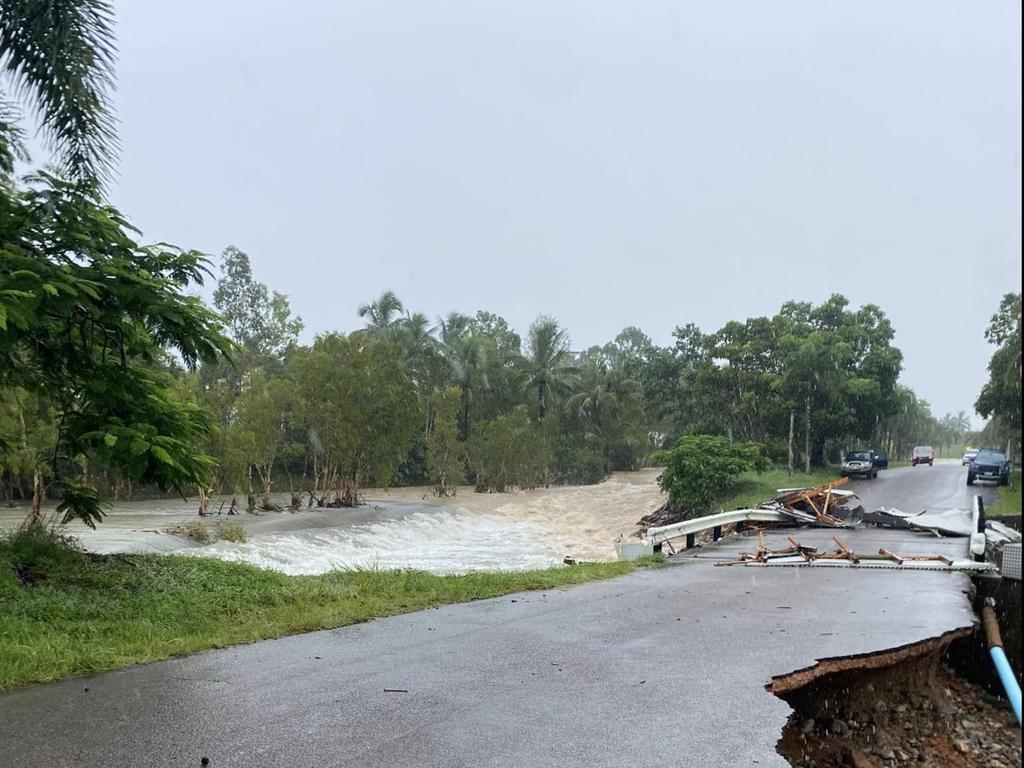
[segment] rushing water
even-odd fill
[[[312,574],[340,568],[418,568],[438,573],[539,568],[561,563],[566,555],[581,560],[607,560],[615,558],[613,542],[617,534],[629,535],[639,518],[662,503],[656,483],[657,470],[616,474],[599,485],[549,488],[510,494],[476,494],[465,488],[453,499],[435,499],[421,489],[398,489],[367,492],[368,503],[354,510],[314,509],[231,518],[246,526],[248,541],[244,543],[219,542],[201,547],[182,537],[159,532],[166,525],[197,520],[194,502],[133,502],[118,504],[94,533],[79,525],[72,529],[87,548],[100,552],[131,551],[182,552],[250,563],[292,574]],[[22,512],[0,511],[0,529],[17,523]]]

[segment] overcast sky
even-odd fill
[[[485,308],[503,315],[522,332],[539,312],[552,314],[571,330],[574,349],[605,342],[626,325],[640,325],[657,343],[670,343],[672,327],[692,321],[711,332],[727,320],[774,313],[787,298],[818,302],[833,292],[880,305],[893,321],[905,359],[903,379],[941,413],[972,408],[990,353],[982,334],[1003,292],[1021,290],[1021,24],[1019,0],[920,2],[665,2],[566,0],[216,2],[129,0],[118,3],[120,55],[116,101],[123,151],[113,198],[147,236],[217,254],[230,243],[250,253],[258,278],[288,295],[306,323],[307,334],[358,327],[355,306],[391,287],[410,308],[434,315]]]

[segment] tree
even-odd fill
[[[303,325],[301,318],[293,317],[287,297],[276,291],[271,292],[266,285],[254,280],[249,255],[233,246],[228,246],[222,254],[221,276],[213,293],[213,304],[223,319],[228,333],[238,346],[233,375],[237,385],[246,372],[254,368],[282,368],[286,355],[296,344]]]
[[[530,420],[525,406],[519,406],[513,412],[482,423],[466,444],[467,461],[475,478],[476,492],[504,492],[513,488],[531,488],[543,482],[548,460],[547,447],[543,434]]]
[[[377,300],[362,304],[357,308],[357,315],[367,321],[367,332],[378,336],[390,334],[400,322],[404,309],[403,304],[392,290],[385,290]]]
[[[666,466],[659,478],[660,488],[669,494],[670,503],[693,517],[709,512],[712,504],[724,494],[736,486],[744,472],[753,470],[761,473],[771,465],[762,446],[751,442],[745,443],[731,442],[724,437],[705,435],[690,435],[682,437],[674,448],[657,454],[654,460]]]
[[[998,311],[992,317],[984,337],[997,348],[988,365],[989,379],[983,387],[974,406],[983,418],[995,418],[1002,427],[1008,457],[1020,441],[1022,422],[1021,408],[1022,376],[1021,293],[1008,293],[1002,298]]]
[[[81,456],[97,465],[120,468],[129,479],[177,490],[207,481],[212,460],[193,448],[212,427],[211,416],[193,402],[180,402],[175,393],[172,375],[157,368],[166,348],[173,350],[187,369],[231,351],[231,343],[223,336],[218,318],[185,288],[201,283],[208,270],[201,254],[165,246],[140,247],[131,237],[135,233],[116,209],[100,204],[93,193],[43,173],[30,179],[28,189],[0,194],[0,388],[19,387],[50,402],[57,415],[58,427],[48,464],[63,499],[59,507],[66,521],[76,517],[92,526],[104,516],[98,490],[72,476]]]
[[[41,505],[45,498],[44,472],[49,454],[56,441],[57,426],[50,408],[44,399],[19,387],[0,391],[0,469],[9,474],[13,482],[17,483],[20,497],[24,499],[32,496],[29,521],[34,524],[43,522],[41,514]],[[31,478],[31,494],[27,493],[22,484],[22,478]]]
[[[470,403],[474,390],[487,386],[488,382],[484,372],[487,356],[483,337],[470,331],[457,336],[452,332],[445,332],[444,354],[449,364],[452,376],[452,381],[460,390],[459,440],[469,440],[470,430]]]
[[[75,183],[97,190],[102,181],[109,178],[117,148],[117,141],[107,95],[112,88],[115,50],[112,4],[103,0],[4,0],[0,5],[0,65],[13,82],[15,93],[25,97],[32,107],[49,145],[58,155],[61,174]],[[0,89],[0,170],[10,175],[13,157],[26,157],[17,123],[17,110]]]
[[[235,419],[228,429],[229,441],[237,455],[244,457],[246,464],[257,472],[261,484],[260,489],[264,509],[274,509],[271,500],[273,466],[285,447],[288,423],[294,403],[294,394],[291,382],[281,378],[268,379],[260,374],[247,381],[246,389],[235,402]]]
[[[341,504],[355,507],[362,484],[368,478],[387,486],[417,430],[418,417],[414,389],[403,367],[400,348],[396,344],[375,340],[362,334],[347,336],[333,333],[318,337],[309,351],[294,361],[293,368],[306,423],[315,433],[323,449],[338,466],[343,482]]]
[[[557,391],[564,391],[574,371],[567,332],[552,318],[542,315],[530,327],[528,339],[528,353],[523,359],[521,364],[526,376],[526,386],[533,388],[537,394],[538,418],[543,420],[547,412],[552,395]]]
[[[463,458],[461,447],[458,441],[458,416],[461,394],[457,387],[451,386],[435,393],[431,396],[431,410],[433,414],[431,430],[426,439],[427,449],[426,461],[428,473],[438,496],[454,496],[458,485],[464,481]]]

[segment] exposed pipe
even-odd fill
[[[999,628],[994,609],[995,603],[994,598],[988,597],[982,610],[982,620],[990,653],[998,674],[1019,724],[1021,723],[1021,689],[1004,652]]]

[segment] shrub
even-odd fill
[[[715,501],[734,487],[743,473],[752,470],[761,472],[769,468],[770,464],[763,447],[755,442],[732,443],[724,437],[707,435],[687,435],[680,439],[675,448],[657,453],[654,460],[665,467],[659,478],[660,488],[669,494],[671,504],[690,513],[699,514],[707,512]]]
[[[217,530],[218,538],[229,542],[242,543],[246,542],[247,536],[244,526],[239,523],[231,521],[226,521],[219,524]]]

